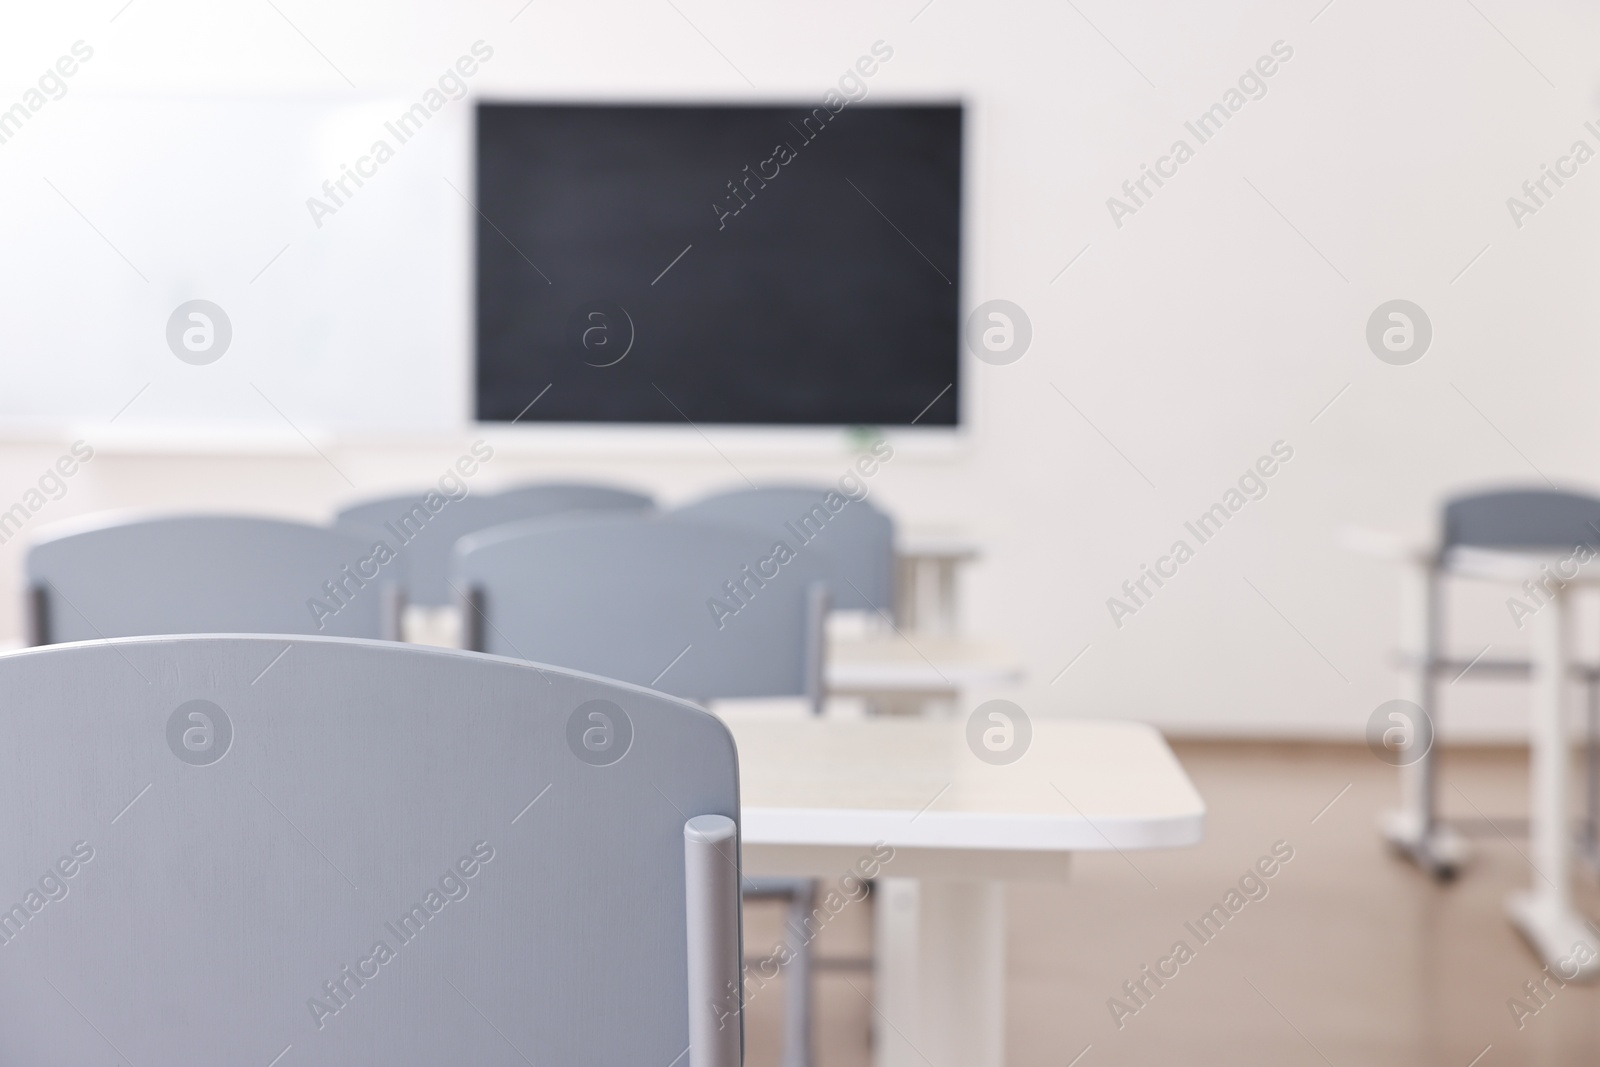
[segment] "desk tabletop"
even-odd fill
[[[1472,545],[1456,545],[1442,552],[1436,535],[1415,531],[1396,533],[1356,527],[1345,527],[1339,537],[1345,547],[1362,554],[1420,566],[1437,565],[1441,572],[1456,576],[1489,581],[1519,583],[1530,578],[1541,579],[1543,569],[1561,567],[1560,576],[1566,583],[1594,584],[1600,581],[1600,568],[1574,566],[1574,548],[1507,548]]]
[[[1565,584],[1593,584],[1600,581],[1600,571],[1593,566],[1579,567],[1572,548],[1547,550],[1527,549],[1506,549],[1475,546],[1457,546],[1445,555],[1443,567],[1448,573],[1491,581],[1519,583],[1529,579],[1541,579],[1546,568]]]
[[[1340,528],[1337,537],[1343,547],[1355,553],[1399,563],[1426,564],[1438,555],[1437,533],[1412,529],[1397,531],[1348,525]]]
[[[936,526],[913,526],[903,528],[899,533],[897,544],[897,555],[904,559],[943,561],[954,563],[970,561],[981,555],[982,547],[974,537],[958,529]]]
[[[966,639],[920,634],[890,634],[830,639],[826,667],[826,684],[833,693],[934,692],[973,686],[1010,684],[1022,680],[1023,669],[1016,657],[1001,647]]]
[[[728,721],[740,753],[744,842],[765,860],[784,850],[864,850],[881,841],[901,851],[973,858],[993,877],[1003,877],[1006,865],[1038,868],[1075,851],[1165,848],[1197,844],[1202,836],[1206,806],[1164,739],[1149,725],[1119,721],[1034,719],[1030,746],[1016,763],[991,766],[968,748],[965,721],[904,718],[776,720],[742,716]],[[780,873],[805,873],[791,864]]]

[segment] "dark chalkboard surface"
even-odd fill
[[[957,424],[962,111],[959,106],[847,106],[835,114],[822,106],[562,106],[484,103],[477,110],[476,349],[478,419],[519,421],[830,425]]]

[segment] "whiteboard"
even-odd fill
[[[424,122],[393,126],[416,98],[368,96],[102,96],[71,92],[46,104],[0,145],[0,298],[5,389],[0,389],[0,424],[8,428],[101,425],[259,432],[448,428],[460,426],[468,416],[471,99],[450,100]],[[192,299],[220,306],[233,335],[225,350],[209,363],[179,358],[169,340],[169,319]],[[380,140],[393,152],[380,164],[371,152]],[[345,173],[356,166],[369,173],[359,186]],[[323,188],[344,176],[344,194]]]

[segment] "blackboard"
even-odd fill
[[[476,116],[475,281],[476,411],[478,419],[541,422],[951,426],[957,424],[961,213],[962,110],[959,105],[826,105],[806,106],[645,106],[479,103]]]

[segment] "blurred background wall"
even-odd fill
[[[1042,5],[948,0],[760,6],[698,0],[569,4],[108,1],[9,7],[0,37],[0,107],[16,102],[79,40],[94,54],[0,149],[5,206],[0,274],[0,508],[20,498],[76,439],[96,453],[27,527],[95,510],[131,506],[263,511],[322,519],[341,501],[431,480],[479,436],[497,449],[482,483],[574,475],[640,485],[670,502],[740,480],[836,479],[853,452],[848,435],[681,427],[618,432],[470,425],[470,227],[467,102],[453,103],[319,229],[303,202],[478,40],[495,53],[469,81],[475,95],[547,99],[816,101],[878,40],[895,52],[870,81],[870,100],[964,98],[969,110],[965,308],[1003,297],[1028,312],[1033,346],[1008,367],[966,359],[966,433],[890,435],[897,454],[873,483],[877,497],[911,527],[960,527],[987,546],[965,584],[968,629],[1016,647],[1031,676],[1017,700],[1033,712],[1141,717],[1177,733],[1357,736],[1373,706],[1394,695],[1395,574],[1339,547],[1343,523],[1426,530],[1444,490],[1491,480],[1600,486],[1594,239],[1600,160],[1588,161],[1533,214],[1514,220],[1506,202],[1581,139],[1600,151],[1600,12],[1579,3],[1303,3]],[[1177,540],[1280,440],[1294,456],[1120,627],[1106,603]],[[227,308],[235,337],[223,360],[201,368],[174,360],[163,335],[173,306],[198,296]],[[1382,363],[1365,344],[1368,316],[1396,297],[1425,308],[1435,334],[1426,356],[1407,367]],[[1520,689],[1451,690],[1446,735],[1509,738],[1523,729]],[[326,98],[345,104],[346,123],[297,155],[276,149],[273,110]],[[1205,144],[1186,129],[1279,41],[1293,53]],[[1465,590],[1478,607],[1458,646],[1507,653],[1522,643],[1500,590]],[[1120,219],[1106,204],[1182,138],[1195,154]],[[0,638],[18,637],[23,532],[0,546]],[[199,98],[222,116],[189,142],[157,101]],[[78,101],[110,101],[94,121],[75,117]]]

